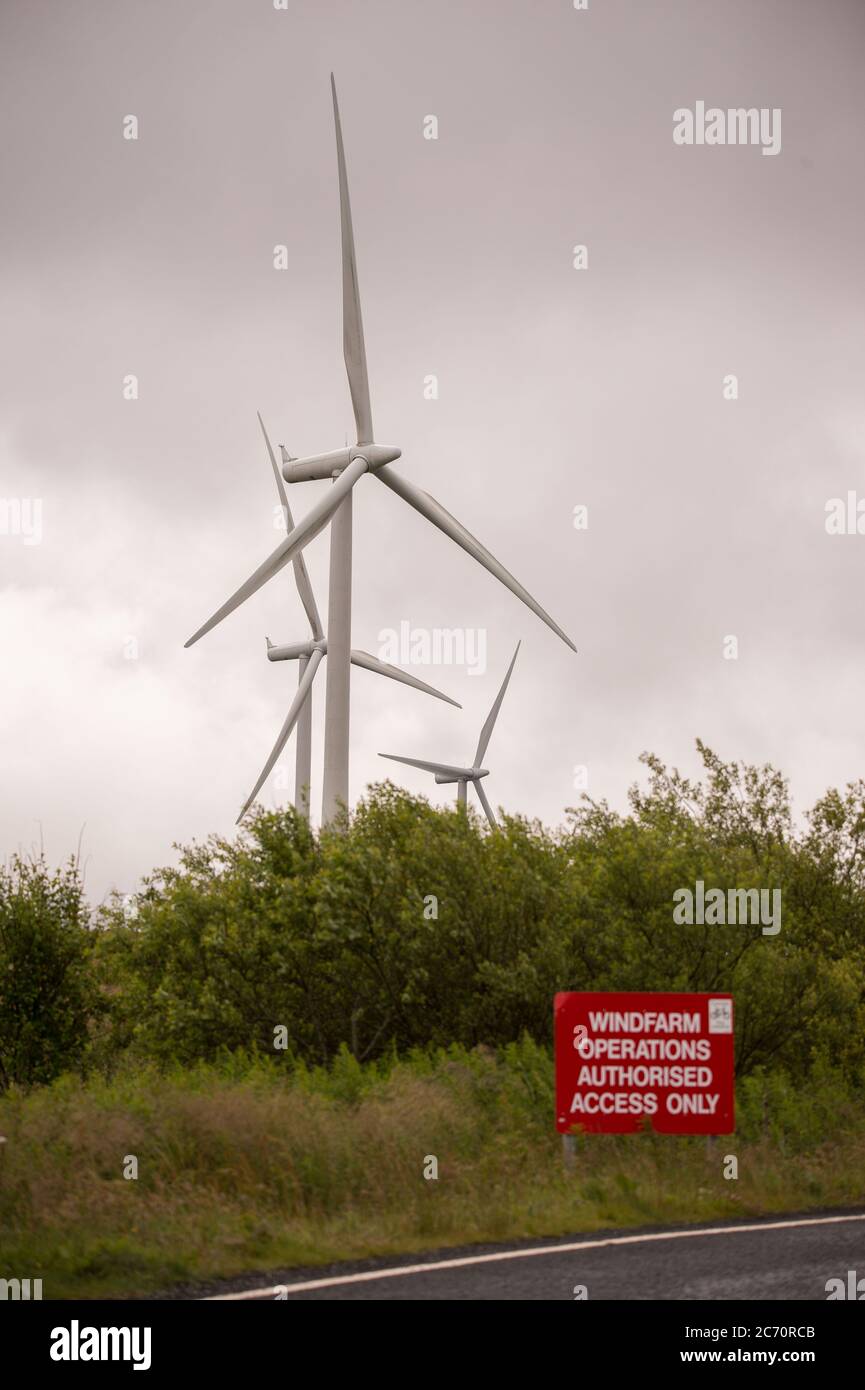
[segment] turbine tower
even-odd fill
[[[297,725],[295,789],[295,806],[302,815],[309,815],[308,795],[311,775],[311,744],[312,688],[317,670],[328,649],[328,641],[323,630],[314,594],[303,556],[299,553],[293,561],[296,583],[312,632],[312,637],[305,642],[277,647],[266,638],[268,659],[272,661],[299,660],[298,688],[275,744],[258,778],[237,819],[240,823],[278,759],[293,729]],[[349,652],[351,663],[410,686],[460,708],[458,702],[400,668],[384,662],[368,653],[354,649]],[[258,418],[275,476],[287,533],[294,525],[284,485],[266,429],[259,413]]]
[[[467,803],[467,784],[473,785],[492,828],[497,828],[497,822],[488,799],[481,784],[481,779],[489,774],[488,770],[481,766],[504,698],[520,646],[519,641],[501,687],[482,729],[471,768],[463,768],[448,764],[415,759],[397,755],[383,754],[378,755],[393,760],[434,773],[436,784],[458,784],[458,806],[465,807]]]
[[[519,582],[495,558],[467,529],[431,496],[389,467],[402,456],[399,447],[375,444],[345,160],[335,83],[331,74],[340,200],[343,285],[343,336],[344,356],[357,430],[357,445],[302,459],[292,459],[283,453],[282,475],[288,483],[332,478],[332,486],[273,552],[184,645],[191,646],[262,587],[331,523],[330,574],[323,820],[326,824],[337,815],[340,804],[348,805],[348,776],[352,527],[352,492],[364,474],[370,473],[454,541],[519,598],[575,652],[573,642]]]

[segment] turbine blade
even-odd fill
[[[479,780],[475,780],[473,784],[487,817],[490,826],[494,829],[498,829],[498,824],[489,801]]]
[[[283,478],[280,469],[277,464],[272,446],[261,416],[260,412],[257,412],[257,416],[271,462],[281,503],[286,521],[286,531],[290,532],[294,526]]]
[[[481,732],[474,761],[474,767],[480,766],[488,745],[514,666],[521,643],[519,641],[501,687]]]
[[[465,550],[520,599],[573,650],[577,650],[573,642],[527,591],[495,558],[475,537],[429,494],[421,490],[387,465],[381,465],[374,473],[378,478]]]
[[[293,565],[297,587],[304,609],[316,640],[323,637],[323,628],[303,555],[299,553],[293,561]],[[294,522],[289,504],[282,473],[277,463],[271,443],[259,412],[258,418],[271,462],[286,523],[286,535],[290,534],[294,528]]]
[[[344,356],[357,429],[358,445],[373,443],[373,429],[355,250],[342,132],[334,78],[331,73],[331,80],[337,150],[340,204],[343,281],[343,320]]]
[[[470,770],[440,763],[380,753],[379,756],[434,773],[451,776],[455,779],[459,779],[467,775]]]
[[[351,661],[359,666],[415,688],[457,707],[462,708],[459,703],[416,677],[393,665],[384,662],[365,652],[357,650],[351,650]]]
[[[346,468],[327,493],[242,586],[207,621],[184,645],[190,647],[238,607],[279,571],[323,529],[344,498],[369,466],[364,458],[357,458]]]
[[[239,824],[250,807],[281,753],[289,737],[309,695],[315,674],[324,654],[317,648],[310,658],[305,672],[298,684],[296,693],[275,744],[252,791],[244,804],[236,823]]]

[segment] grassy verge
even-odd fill
[[[442,1245],[549,1235],[605,1227],[737,1217],[865,1201],[865,1097],[819,1065],[808,1088],[794,1087],[781,1075],[751,1077],[738,1088],[738,1131],[708,1156],[705,1141],[650,1135],[580,1139],[575,1173],[565,1175],[553,1122],[552,1062],[546,1050],[526,1041],[499,1052],[457,1049],[360,1066],[346,1053],[329,1069],[311,1070],[277,1059],[239,1058],[174,1074],[132,1070],[109,1081],[65,1078],[48,1087],[0,1098],[0,1273],[0,1277],[42,1278],[45,1298],[143,1293],[181,1282],[268,1268],[402,1252]],[[738,1180],[723,1179],[724,1154],[738,1156]],[[425,1159],[438,1159],[438,1181],[424,1180]],[[123,1179],[129,1155],[138,1159],[138,1179]]]

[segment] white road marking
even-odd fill
[[[408,1265],[304,1281],[288,1285],[280,1284],[267,1288],[207,1297],[206,1301],[235,1301],[278,1297],[311,1290],[427,1273],[500,1261],[576,1252],[599,1248],[662,1241],[757,1232],[858,1221],[865,1221],[865,1213],[835,1217],[807,1218],[783,1221],[643,1234],[505,1251],[438,1261],[424,1264]]]

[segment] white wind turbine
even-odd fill
[[[272,661],[299,660],[297,691],[273,748],[237,819],[240,823],[278,759],[293,729],[297,726],[295,786],[295,806],[304,816],[309,814],[308,798],[311,773],[312,686],[320,663],[327,654],[328,645],[303,555],[298,553],[293,561],[296,584],[313,636],[305,642],[276,646],[266,637],[268,659]],[[412,675],[363,651],[352,649],[350,653],[351,663],[410,686],[460,708],[459,703]],[[275,477],[287,533],[293,529],[294,524],[283,480],[264,424],[259,413],[258,418]]]
[[[436,784],[458,784],[458,805],[465,807],[467,800],[467,784],[473,785],[492,828],[497,828],[497,822],[488,799],[481,784],[481,779],[489,774],[488,769],[481,767],[514,666],[520,646],[519,641],[500,689],[482,729],[471,768],[463,768],[453,765],[387,754],[378,755],[393,760],[434,773]]]
[[[322,821],[331,821],[348,802],[348,781],[352,526],[352,492],[360,477],[369,472],[453,540],[518,597],[575,652],[574,643],[517,580],[495,558],[466,528],[432,497],[388,466],[402,456],[399,447],[378,445],[374,441],[354,242],[343,144],[335,85],[331,74],[339,180],[342,245],[344,356],[357,429],[357,446],[296,460],[283,453],[283,477],[289,482],[330,478],[334,484],[248,579],[186,642],[187,648],[212,629],[292,560],[331,521],[328,632],[327,698]]]

